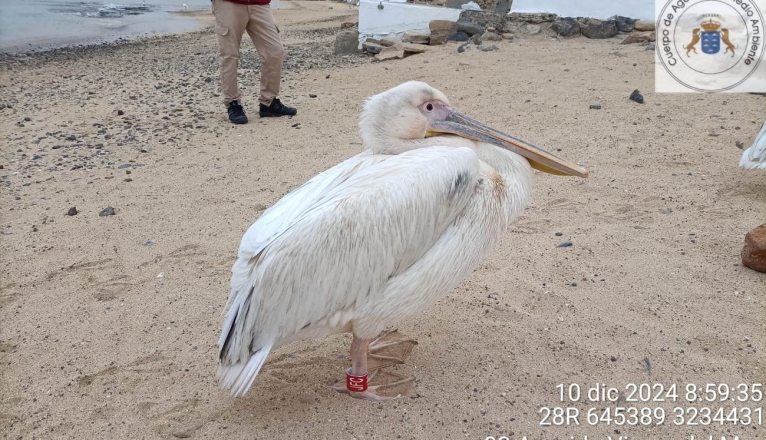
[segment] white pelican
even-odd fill
[[[237,397],[248,391],[271,350],[297,340],[319,338],[338,333],[352,332],[351,367],[347,372],[345,391],[357,398],[385,400],[367,385],[368,355],[381,331],[418,315],[455,288],[495,246],[511,221],[521,214],[531,190],[533,168],[553,174],[588,177],[588,171],[521,140],[487,127],[453,109],[444,94],[424,83],[410,81],[367,99],[358,125],[366,150],[318,175],[280,199],[245,232],[232,273],[228,310],[219,340],[219,384]]]
[[[740,161],[739,166],[746,169],[766,169],[766,121],[764,124],[760,132],[757,136],[752,146],[744,151]]]

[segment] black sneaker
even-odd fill
[[[248,119],[244,112],[243,108],[236,100],[231,102],[228,108],[228,113],[229,119],[232,123],[237,124],[244,124],[248,122]]]
[[[259,110],[260,117],[269,117],[290,116],[294,116],[298,113],[296,109],[285,105],[281,103],[279,99],[275,98],[269,106],[266,106],[260,103]]]

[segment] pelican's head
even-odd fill
[[[462,114],[453,108],[443,93],[423,82],[409,81],[372,97],[366,101],[360,120],[359,126],[364,145],[377,154],[397,154],[407,150],[429,145],[423,140],[436,136],[457,136],[479,142],[488,143],[525,157],[535,169],[552,174],[588,177],[588,171],[529,143],[491,128]]]

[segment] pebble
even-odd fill
[[[562,248],[569,247],[573,246],[573,243],[570,241],[566,241],[561,243],[556,246],[558,248]]]
[[[556,231],[555,236],[563,236],[563,233],[561,232],[557,232]]]
[[[113,207],[109,206],[101,211],[98,215],[102,217],[106,216],[115,215],[115,211]]]
[[[644,103],[644,98],[642,94],[640,93],[638,89],[635,89],[630,96],[629,99],[635,102],[642,104]]]
[[[744,148],[744,144],[740,141],[735,141],[735,144],[737,148],[741,150],[742,149]],[[1,170],[1,165],[0,168]]]
[[[75,208],[74,206],[69,208],[66,215],[70,216],[74,216],[78,214],[76,207]]]
[[[117,168],[120,169],[124,169],[128,168],[132,166],[130,163],[126,163],[121,165]]]
[[[597,109],[595,110],[601,109],[601,105],[599,104],[590,104],[589,108],[592,109]]]
[[[665,209],[660,209],[659,212],[663,214],[671,214],[673,212],[672,208],[667,208]]]
[[[117,115],[120,116],[124,115],[124,111],[122,110],[117,110]]]
[[[650,43],[645,46],[645,50],[649,51],[650,49],[651,51],[655,50],[655,45],[654,43]]]
[[[309,97],[311,98],[315,98],[318,96],[315,94],[309,94]]]

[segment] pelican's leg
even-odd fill
[[[370,370],[375,370],[398,364],[403,364],[416,344],[418,342],[399,333],[396,329],[385,331],[369,344],[368,355],[368,361],[370,365]]]
[[[376,391],[396,388],[414,382],[414,377],[406,378],[401,378],[397,375],[394,375],[398,380],[378,385],[370,384],[377,375],[380,370],[374,370],[367,378],[368,387],[366,391],[358,392],[348,390],[346,386],[345,381],[332,387],[336,391],[348,394],[353,397],[375,401],[385,401],[399,397],[399,395],[391,396],[380,395],[375,393]],[[351,346],[351,350],[352,366],[348,373],[354,376],[363,376],[368,374],[368,350],[372,341],[359,339],[354,336]]]

